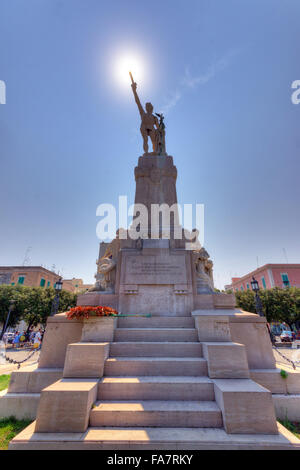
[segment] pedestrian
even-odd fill
[[[40,345],[41,340],[41,336],[40,329],[39,331],[35,333],[34,342],[34,348],[36,348],[37,349]]]
[[[33,345],[34,342],[35,332],[32,330],[30,333],[30,341]]]
[[[25,341],[25,334],[24,331],[21,335],[20,333],[20,343],[24,343]],[[23,345],[24,344],[20,345],[23,346]]]
[[[13,342],[13,346],[14,348],[18,348],[20,344],[20,333],[17,331],[14,338]]]

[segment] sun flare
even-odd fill
[[[137,56],[129,55],[126,55],[119,57],[115,64],[115,76],[118,82],[121,86],[126,87],[130,86],[131,82],[130,75],[129,77],[129,72],[131,72],[133,77],[134,81],[140,84],[140,83],[144,81],[144,67],[142,62]]]

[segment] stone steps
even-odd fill
[[[104,377],[99,381],[97,400],[184,400],[211,401],[215,400],[213,382],[207,377],[177,376],[174,377],[170,376],[141,376],[137,377]]]
[[[289,431],[278,423],[279,434],[249,434],[245,435],[237,434],[227,434],[223,428],[186,428],[174,427],[170,428],[152,427],[141,427],[135,426],[126,428],[112,427],[89,427],[85,433],[34,433],[35,422],[33,422],[12,440],[9,445],[9,450],[108,450],[114,452],[118,450],[175,450],[178,454],[178,450],[296,450],[300,450],[300,441]]]
[[[148,400],[144,401],[98,401],[90,412],[90,426],[94,427],[99,426],[127,427],[136,426],[163,427],[210,427],[217,428],[222,426],[222,418],[221,411],[215,402],[209,401],[196,402],[194,401],[171,401]]]
[[[105,376],[176,376],[207,376],[207,362],[204,358],[186,357],[134,357],[110,357],[105,361],[104,372]]]
[[[110,355],[115,357],[118,356],[129,357],[127,356],[156,357],[202,357],[202,345],[198,342],[146,342],[115,342],[110,344]]]
[[[160,342],[164,341],[169,342],[193,342],[198,341],[198,336],[197,331],[194,327],[193,329],[189,328],[116,328],[114,335],[114,342],[138,342],[142,341],[153,342]]]
[[[118,328],[195,328],[195,322],[194,318],[190,317],[157,317],[131,317],[118,318]]]

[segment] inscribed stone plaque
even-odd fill
[[[185,256],[172,255],[170,256],[130,256],[126,257],[126,265],[124,283],[127,284],[184,284],[187,282],[186,271]]]

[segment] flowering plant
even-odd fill
[[[71,308],[66,314],[66,315],[68,319],[72,319],[76,318],[77,319],[84,318],[88,319],[91,316],[114,316],[118,314],[118,312],[114,309],[110,307],[104,306],[99,306],[95,307],[91,306],[76,306],[78,307]]]

